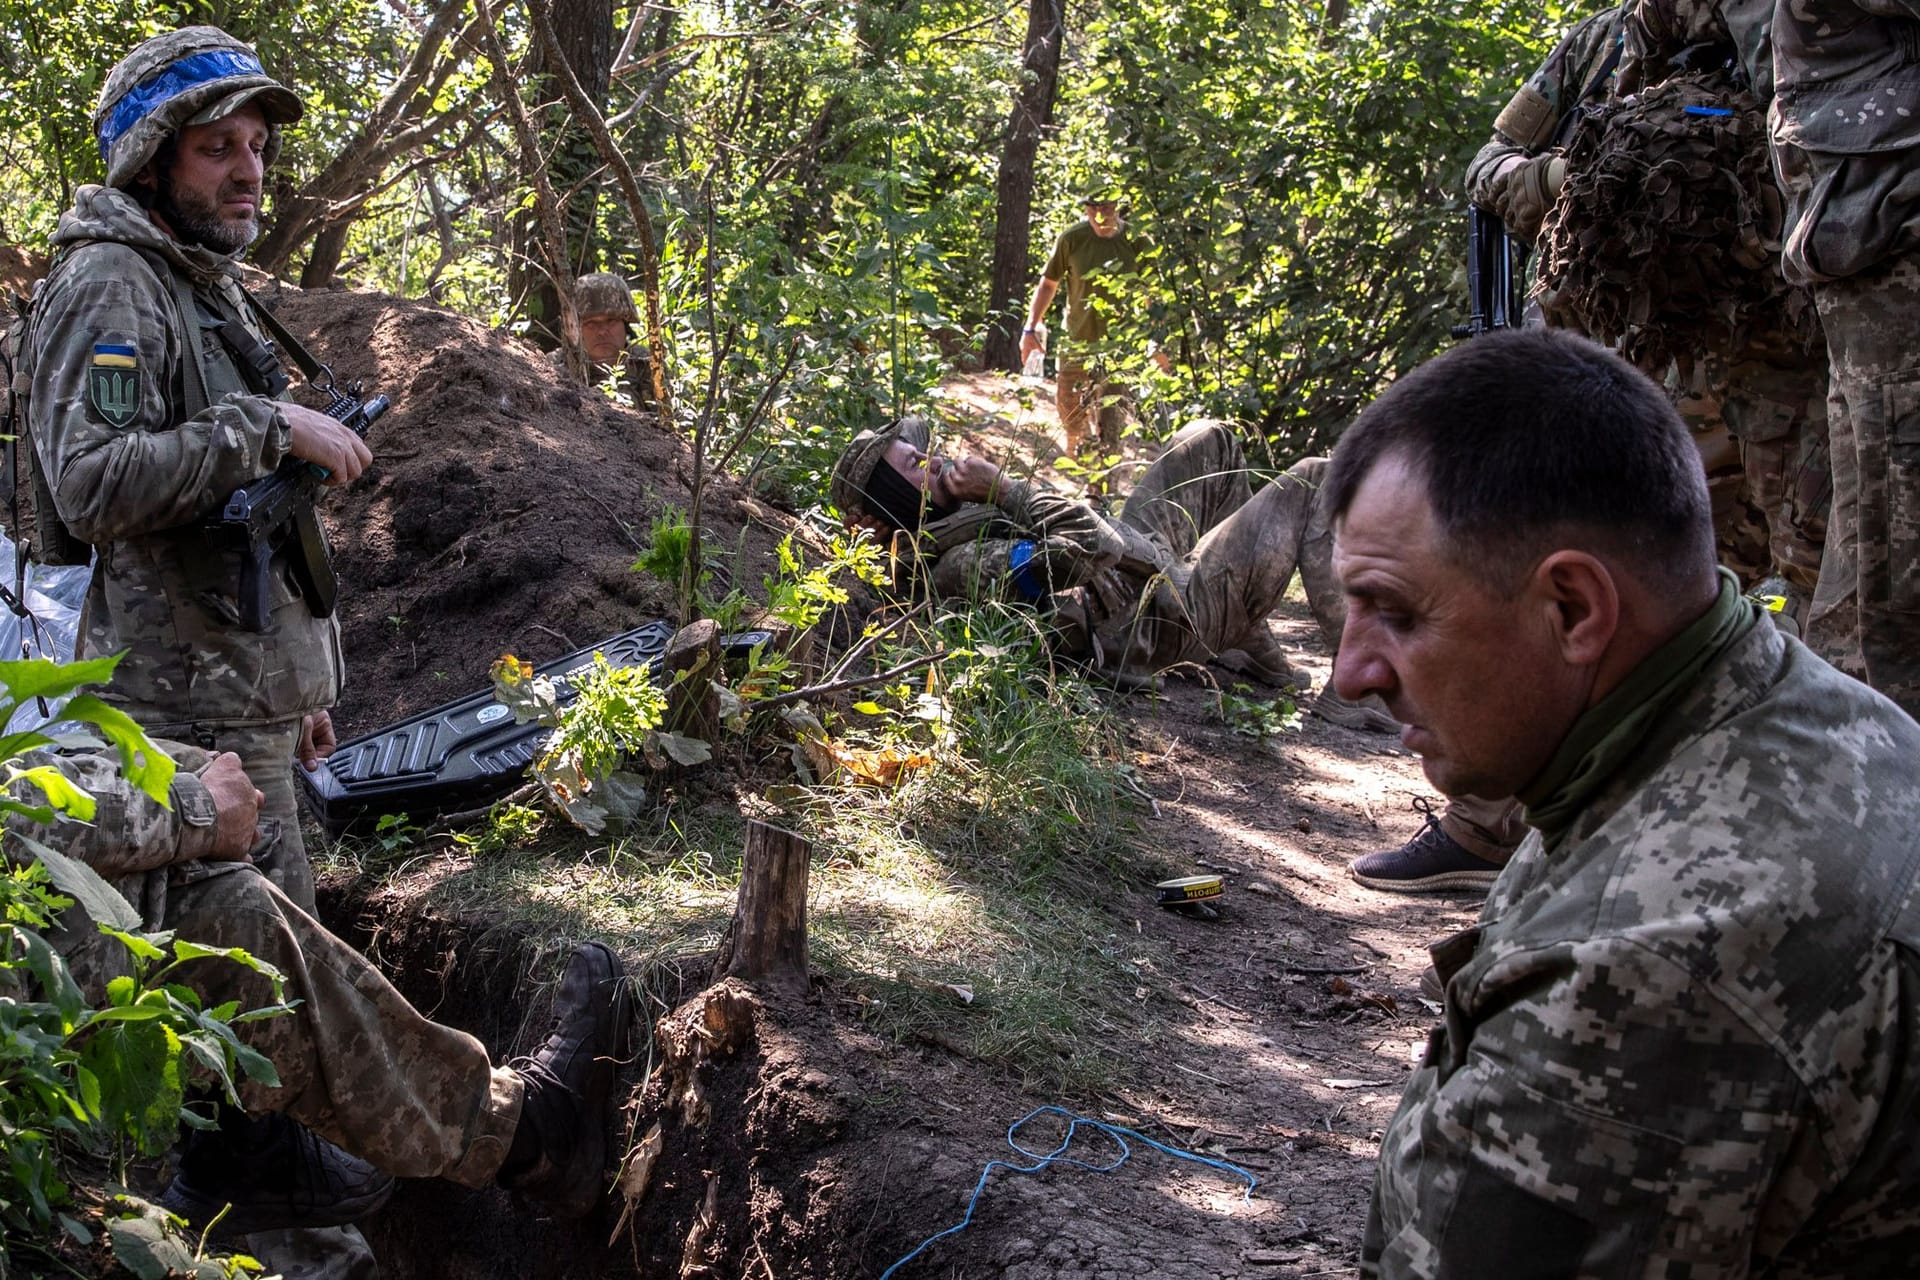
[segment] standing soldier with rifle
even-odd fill
[[[281,398],[287,376],[269,335],[279,326],[241,289],[235,259],[259,234],[264,172],[279,152],[282,129],[303,114],[299,97],[266,75],[253,49],[213,27],[191,27],[154,37],[137,46],[109,73],[92,118],[107,184],[81,186],[52,239],[56,258],[34,306],[26,351],[32,367],[27,420],[35,451],[42,557],[83,563],[89,544],[97,556],[79,646],[83,655],[127,651],[108,696],[151,732],[238,755],[265,800],[262,817],[261,867],[303,910],[313,911],[312,880],[300,833],[290,762],[314,765],[335,743],[328,710],[339,692],[343,661],[330,599],[309,599],[301,588],[319,574],[331,585],[324,539],[307,503],[264,555],[212,526],[234,492],[271,476],[290,458],[323,471],[330,486],[356,479],[372,460],[365,442],[335,418]]]

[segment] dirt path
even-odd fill
[[[1389,895],[1354,884],[1345,868],[1355,856],[1404,841],[1422,822],[1410,801],[1434,793],[1392,736],[1353,732],[1305,715],[1296,731],[1259,741],[1223,725],[1204,681],[1173,680],[1157,698],[1135,696],[1120,704],[1141,782],[1158,811],[1144,822],[1140,840],[1191,870],[1222,872],[1228,886],[1216,921],[1158,909],[1146,891],[1119,907],[1118,927],[1158,943],[1172,963],[1142,977],[1142,1000],[1177,999],[1178,1007],[1153,1010],[1165,1027],[1129,1084],[1089,1117],[1136,1128],[1156,1140],[1241,1165],[1260,1180],[1249,1200],[1239,1179],[1144,1149],[1111,1174],[1059,1166],[1029,1178],[996,1171],[968,1230],[934,1245],[900,1276],[1043,1278],[1309,1276],[1351,1274],[1364,1223],[1378,1141],[1433,1018],[1417,991],[1428,941],[1473,923],[1474,899]],[[951,1187],[956,1222],[985,1160],[1013,1157],[998,1129],[1052,1098],[1006,1097],[990,1125],[978,1102],[961,1117],[932,1118],[902,1156],[925,1179]],[[1052,417],[1044,386],[1031,409],[1013,409],[1006,379],[981,374],[947,386],[970,446],[1028,461],[1046,479]],[[1274,625],[1319,689],[1331,662],[1303,603],[1289,601]],[[1103,1136],[1083,1133],[1072,1154],[1101,1164],[1115,1151]],[[1024,1136],[1029,1148],[1050,1149],[1063,1127],[1043,1120]],[[951,1105],[967,1098],[935,1089]]]
[[[1155,976],[1182,1006],[1164,1011],[1170,1030],[1098,1118],[1135,1127],[1157,1140],[1239,1164],[1261,1180],[1249,1201],[1234,1178],[1142,1149],[1113,1174],[1058,1167],[1032,1178],[996,1174],[969,1231],[934,1246],[901,1275],[1055,1278],[1350,1275],[1363,1226],[1378,1140],[1432,1019],[1417,993],[1426,940],[1471,924],[1476,904],[1459,898],[1394,896],[1362,888],[1345,874],[1352,857],[1400,842],[1420,825],[1409,800],[1430,793],[1412,759],[1390,737],[1355,733],[1307,716],[1298,731],[1260,744],[1221,725],[1202,684],[1176,683],[1159,700],[1133,699],[1125,707],[1142,783],[1159,808],[1141,836],[1196,870],[1221,871],[1228,885],[1219,920],[1205,921],[1156,908],[1144,892],[1122,910],[1122,922],[1160,943],[1177,964]],[[933,1126],[924,1139],[929,1176],[952,1186],[956,1219],[983,1161],[1012,1154],[971,1118]],[[1320,683],[1328,671],[1304,605],[1288,605],[1279,629]],[[1105,1139],[1084,1134],[1074,1153],[1097,1162],[1111,1157]],[[1060,1130],[1041,1123],[1026,1138],[1046,1150]]]

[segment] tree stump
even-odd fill
[[[811,854],[811,843],[792,832],[757,821],[750,821],[743,850],[742,876],[735,914],[717,955],[713,976],[715,981],[731,976],[750,983],[772,982],[805,988],[808,978],[806,903]]]
[[[669,641],[661,659],[662,670],[671,682],[668,687],[668,709],[665,725],[674,732],[712,742],[717,739],[719,729],[717,698],[711,686],[720,673],[720,638],[715,621],[702,618],[677,631]]]

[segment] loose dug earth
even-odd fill
[[[1000,1072],[936,1045],[888,1043],[857,1021],[858,1005],[828,982],[762,1002],[733,986],[711,989],[699,964],[655,979],[651,1059],[630,1066],[629,1143],[660,1125],[660,1155],[634,1213],[621,1222],[618,1199],[579,1229],[530,1222],[501,1195],[424,1182],[406,1186],[369,1229],[388,1277],[669,1276],[870,1277],[961,1216],[984,1163],[1008,1157],[1006,1127],[1036,1107],[1054,1103],[1247,1168],[1260,1182],[1249,1202],[1239,1179],[1141,1147],[1112,1173],[1060,1166],[1032,1178],[996,1171],[971,1225],[899,1271],[906,1277],[1318,1276],[1352,1271],[1379,1137],[1431,1020],[1416,992],[1427,940],[1471,923],[1472,903],[1375,894],[1345,877],[1353,856],[1405,840],[1419,823],[1408,801],[1427,792],[1415,763],[1385,737],[1358,734],[1308,718],[1297,732],[1260,744],[1221,725],[1205,683],[1171,682],[1163,695],[1118,701],[1138,777],[1154,804],[1138,838],[1190,870],[1219,869],[1230,886],[1217,921],[1162,912],[1144,886],[1111,902],[1113,933],[1162,959],[1139,962],[1138,1023],[1115,1035],[1134,1058],[1128,1081],[1104,1097],[1037,1097]],[[421,674],[446,669],[456,690],[473,686],[503,644],[540,655],[528,634],[536,620],[576,641],[617,628],[654,599],[625,569],[633,551],[591,492],[634,524],[676,494],[678,447],[638,419],[557,385],[515,344],[446,314],[371,297],[326,295],[281,304],[400,405],[375,442],[385,460],[372,482],[335,500],[349,604],[350,727],[438,699]],[[540,1003],[508,994],[553,958],[491,919],[436,916],[424,903],[442,869],[425,864],[400,887],[361,897],[351,883],[333,883],[322,909],[436,1016],[474,1030],[499,1056],[530,1047],[545,1019]],[[1043,471],[1045,407],[1021,407],[1007,381],[980,374],[951,385],[939,411],[969,437],[997,450],[1020,448]],[[1288,604],[1278,625],[1322,681],[1327,660],[1303,605]],[[1051,1149],[1062,1130],[1047,1119],[1024,1135],[1035,1150]],[[715,524],[761,518],[739,498],[715,511]],[[1072,1153],[1102,1164],[1113,1150],[1092,1133]],[[666,1066],[638,1088],[645,1066]]]
[[[330,495],[323,507],[343,585],[341,619],[350,675],[335,716],[343,735],[363,732],[485,686],[489,665],[508,651],[538,663],[674,611],[666,587],[630,569],[655,517],[668,507],[688,508],[690,479],[686,450],[648,417],[618,406],[596,390],[576,387],[530,345],[442,308],[376,294],[332,290],[307,292],[268,285],[262,297],[339,377],[390,397],[394,406],[369,432],[375,463],[366,477]],[[729,555],[744,544],[743,567],[756,576],[792,522],[724,478],[708,488],[702,523],[711,547]]]

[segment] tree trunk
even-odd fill
[[[343,257],[349,231],[355,219],[348,217],[327,225],[316,236],[307,263],[303,269],[299,284],[304,289],[323,288],[332,284]]]
[[[755,821],[749,823],[743,853],[742,875],[735,915],[716,958],[714,981],[731,976],[747,981],[806,985],[808,968],[806,906],[811,844],[790,831]]]
[[[1051,122],[1065,28],[1063,0],[1029,0],[1029,22],[1025,40],[1024,75],[1007,128],[997,180],[995,235],[988,303],[988,325],[983,353],[983,367],[1018,370],[1020,339],[1030,268],[1030,240],[1035,161],[1043,129]]]
[[[592,137],[568,108],[549,50],[536,43],[528,74],[537,86],[538,100],[548,104],[542,127],[542,144],[550,152],[549,177],[561,201],[568,264],[575,277],[593,271],[598,257],[594,236],[601,161]],[[553,0],[544,10],[567,66],[596,109],[604,116],[608,97],[615,38],[611,0]],[[559,301],[554,283],[540,267],[530,209],[516,219],[509,287],[517,308],[528,320],[528,338],[551,350],[560,342]]]

